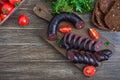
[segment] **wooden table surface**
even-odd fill
[[[47,22],[41,19],[34,14],[32,10],[35,5],[35,4],[39,2],[39,0],[26,0],[22,6],[0,27],[0,80],[120,80],[120,61],[119,63],[120,57],[120,33],[111,32],[107,32],[99,30],[99,33],[105,37],[111,42],[115,45],[115,51],[113,56],[107,61],[103,62],[102,66],[99,66],[99,68],[96,73],[94,77],[88,78],[83,75],[81,70],[80,70],[71,63],[63,56],[57,51],[47,43],[40,37],[40,32],[43,28],[47,28],[48,24]],[[19,25],[17,23],[17,17],[22,13],[26,14],[29,18],[29,25],[25,27],[19,27]],[[86,23],[92,26],[90,23],[90,15],[82,15],[81,18],[83,18]],[[47,5],[50,3],[49,2],[45,4]]]

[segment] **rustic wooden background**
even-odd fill
[[[80,70],[71,63],[57,51],[42,39],[40,37],[40,33],[41,29],[46,28],[47,28],[48,24],[47,22],[41,19],[34,14],[32,10],[35,5],[35,4],[39,2],[39,0],[26,0],[22,6],[0,27],[0,80],[120,80],[120,61],[119,63],[120,57],[120,33],[106,32],[99,30],[99,33],[105,37],[111,42],[115,45],[115,50],[114,54],[110,59],[110,60],[103,63],[102,66],[99,67],[94,77],[88,78],[84,77],[81,70]],[[22,13],[26,14],[29,18],[30,21],[28,26],[24,27],[25,28],[19,26],[17,23],[17,17]],[[83,20],[88,24],[90,25],[90,15],[84,15],[80,16],[85,19]],[[48,5],[50,3],[48,2],[44,4]]]

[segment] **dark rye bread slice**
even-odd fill
[[[117,0],[99,0],[99,7],[102,13],[106,14],[106,12],[107,14],[115,2]]]
[[[120,31],[120,0],[117,0],[114,4],[112,8],[110,9],[109,13],[106,14],[108,15],[106,15],[104,20],[108,27],[113,31]]]
[[[108,28],[101,26],[97,23],[96,17],[93,12],[92,19],[92,23],[97,27],[100,29],[105,30],[110,30]]]
[[[110,27],[106,26],[106,25],[104,21],[105,14],[103,14],[100,10],[99,5],[99,1],[96,5],[95,12],[96,19],[98,24],[102,27],[104,27],[108,29]]]
[[[97,27],[103,30],[109,30],[109,28],[105,25],[104,20],[104,15],[99,9],[99,0],[97,0],[95,4],[94,10],[92,16],[92,23]]]

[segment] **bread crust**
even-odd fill
[[[102,13],[106,14],[106,12],[107,14],[115,2],[117,0],[99,0],[99,7]]]
[[[104,20],[107,26],[113,31],[120,31],[120,0],[117,0],[112,7],[105,17]]]
[[[109,30],[109,29],[104,22],[104,14],[100,11],[99,6],[99,0],[97,0],[95,5],[94,10],[92,16],[92,23],[99,28],[103,30]]]

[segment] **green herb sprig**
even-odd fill
[[[91,11],[93,8],[92,3],[93,5],[94,0],[52,0],[51,8],[52,10],[52,14],[59,14],[61,12],[72,12],[76,11],[81,13],[84,14],[85,14]]]

